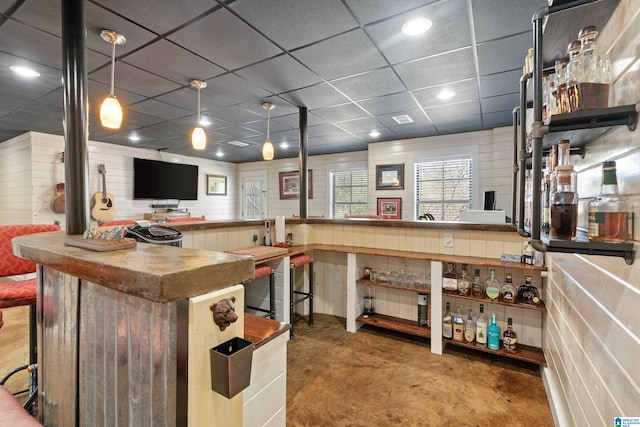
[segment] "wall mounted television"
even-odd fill
[[[144,199],[161,200],[165,199],[194,200],[198,200],[198,166],[194,165],[164,162],[163,161],[135,158],[134,159],[133,167],[134,177],[133,199]]]

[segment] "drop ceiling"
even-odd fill
[[[91,140],[238,163],[260,160],[267,127],[265,101],[276,105],[271,114],[271,134],[276,158],[297,157],[299,145],[299,106],[308,108],[308,155],[367,150],[368,143],[480,130],[511,125],[513,107],[519,104],[519,85],[524,57],[532,43],[531,17],[547,0],[187,0],[90,0],[85,3],[89,109],[89,136]],[[31,130],[63,135],[62,54],[60,0],[0,0],[0,142]],[[127,43],[116,47],[115,94],[125,107],[123,124],[120,130],[103,129],[96,115],[101,101],[109,92],[111,46],[100,38],[102,28],[124,33]],[[201,115],[212,123],[205,129],[210,140],[204,152],[191,149],[190,134],[197,120],[197,91],[189,85],[192,79],[206,80],[208,86],[201,90]],[[414,17],[428,17],[433,27],[423,35],[410,37],[401,33],[402,24]],[[41,77],[27,80],[8,70],[11,65],[29,66],[39,72]],[[444,88],[456,93],[452,99],[440,100],[437,96]],[[393,117],[407,115],[414,121],[400,125]]]

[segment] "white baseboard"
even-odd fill
[[[575,424],[569,410],[569,408],[560,384],[556,375],[549,367],[541,367],[541,374],[551,411],[555,426],[558,427],[575,427]]]

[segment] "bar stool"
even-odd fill
[[[314,296],[313,291],[313,259],[305,254],[300,254],[290,257],[290,322],[291,326],[290,331],[290,337],[293,338],[293,328],[294,306],[297,304],[309,299],[309,311],[308,324],[313,326],[313,300]],[[295,268],[309,264],[309,275],[308,292],[294,290]],[[295,295],[302,295],[300,299],[295,299]]]
[[[254,276],[254,280],[262,277],[269,276],[269,309],[267,310],[260,307],[256,307],[247,305],[247,308],[260,312],[267,313],[262,317],[268,317],[274,320],[276,316],[275,307],[275,273],[273,269],[269,266],[265,264],[259,264],[255,266]]]

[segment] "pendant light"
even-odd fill
[[[197,112],[197,125],[194,129],[191,136],[191,140],[193,148],[197,150],[204,150],[206,146],[207,141],[207,137],[203,129],[200,124],[200,89],[207,87],[207,83],[203,81],[199,80],[191,80],[191,86],[197,89],[198,93]]]
[[[263,146],[262,150],[263,160],[273,160],[274,156],[274,149],[273,145],[270,140],[270,111],[276,106],[270,103],[266,102],[262,104],[264,108],[268,111],[267,126],[267,138]]]
[[[112,30],[102,30],[100,34],[101,38],[112,45],[111,76],[111,83],[109,95],[103,101],[100,108],[100,118],[102,126],[113,129],[119,129],[121,125],[123,117],[123,113],[122,108],[114,93],[115,56],[115,46],[126,43],[126,39],[124,35]]]

